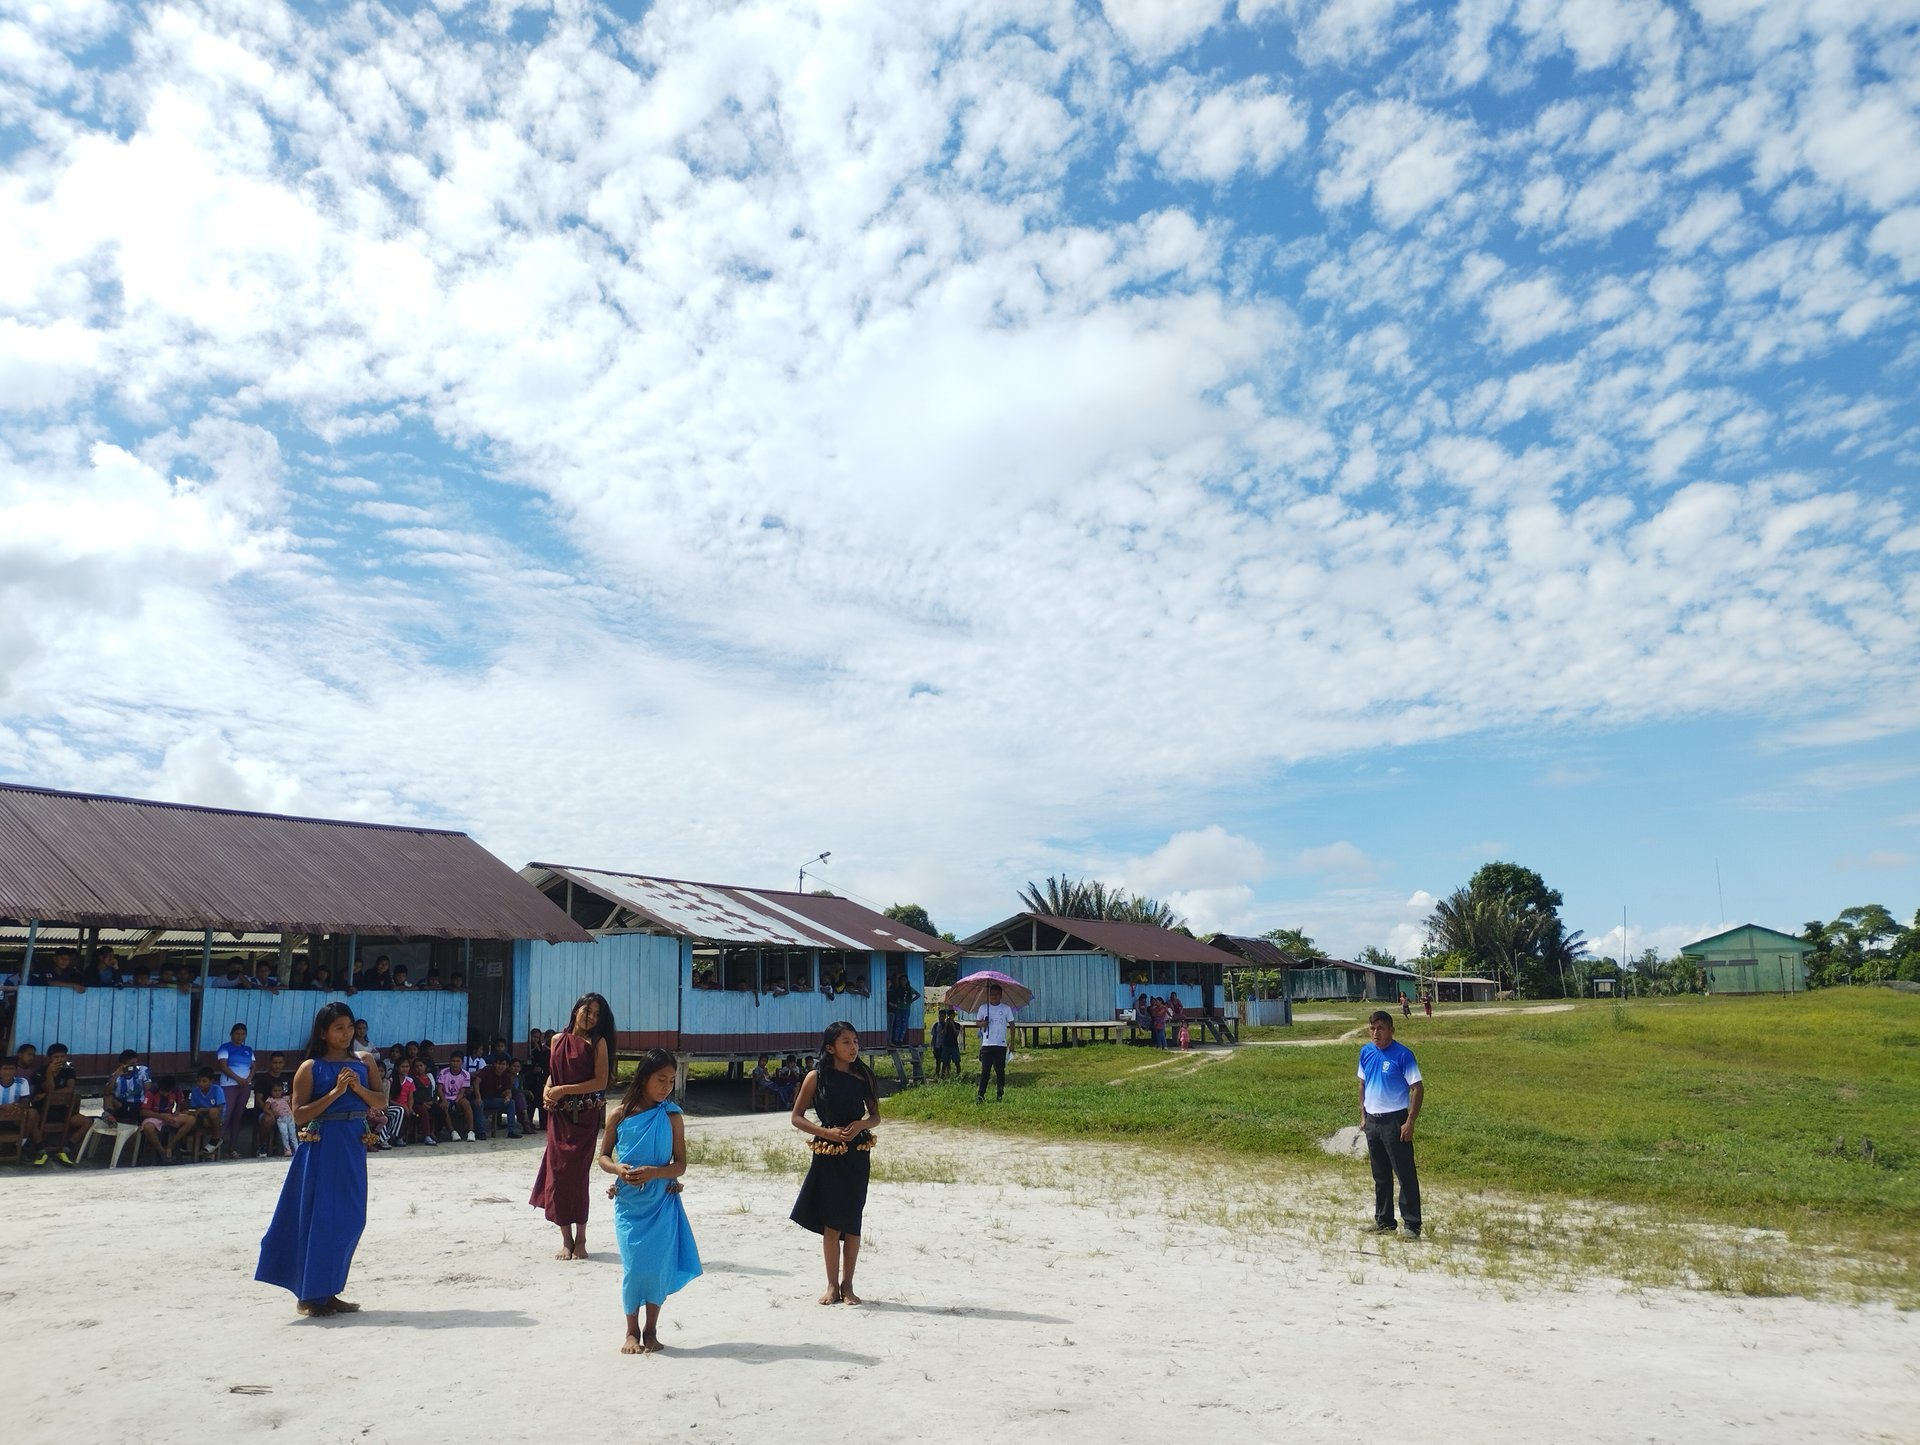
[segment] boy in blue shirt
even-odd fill
[[[189,1155],[195,1142],[201,1142],[205,1155],[211,1157],[218,1154],[221,1147],[227,1091],[214,1079],[213,1069],[202,1067],[197,1071],[195,1087],[189,1091],[188,1108],[193,1114],[194,1122],[187,1134]]]
[[[1418,1239],[1422,1229],[1420,1196],[1413,1154],[1414,1125],[1422,1106],[1424,1085],[1413,1051],[1395,1041],[1391,1013],[1378,1009],[1370,1015],[1368,1030],[1371,1042],[1361,1048],[1358,1067],[1359,1099],[1375,1190],[1375,1233],[1394,1233],[1397,1229],[1394,1214],[1393,1185],[1398,1177],[1400,1215],[1407,1235]]]

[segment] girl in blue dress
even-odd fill
[[[357,1311],[359,1306],[340,1297],[366,1217],[367,1185],[365,1132],[368,1108],[384,1108],[387,1092],[378,1064],[354,1054],[354,1017],[348,1004],[332,1001],[317,1012],[305,1058],[296,1071],[290,1093],[298,1142],[272,1221],[261,1243],[256,1279],[284,1287],[295,1295],[298,1314],[317,1317]]]
[[[682,1110],[671,1101],[678,1066],[672,1053],[655,1049],[644,1055],[620,1103],[608,1114],[597,1162],[602,1170],[617,1177],[609,1192],[615,1200],[615,1231],[623,1264],[622,1303],[627,1322],[622,1354],[656,1353],[663,1348],[656,1333],[663,1300],[703,1273],[698,1252],[680,1196],[679,1180],[687,1166]],[[644,1306],[644,1328],[639,1317]]]

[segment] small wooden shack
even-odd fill
[[[1233,957],[1224,967],[1230,1006],[1236,1009],[1242,1022],[1250,1026],[1292,1026],[1292,1011],[1287,979],[1296,961],[1269,938],[1216,933],[1206,937],[1206,944]]]
[[[986,968],[1004,972],[1034,990],[1034,999],[1019,1012],[1022,1025],[1110,1024],[1143,994],[1164,998],[1177,995],[1186,1011],[1224,1020],[1224,970],[1236,961],[1234,956],[1187,935],[1151,925],[1065,918],[1026,912],[996,924],[963,941],[962,974]]]
[[[826,1024],[845,1019],[860,1032],[864,1046],[884,1047],[887,1037],[886,995],[890,975],[901,972],[915,993],[924,993],[924,958],[958,948],[845,899],[827,895],[732,886],[545,863],[529,863],[521,875],[591,934],[585,943],[524,942],[514,948],[515,1037],[532,1028],[564,1027],[575,999],[588,991],[603,994],[614,1014],[622,1050],[663,1047],[693,1058],[738,1062],[769,1054],[816,1051]],[[911,1012],[907,1043],[923,1044],[924,1017],[917,1007]]]
[[[1815,946],[1793,935],[1749,923],[1685,945],[1680,953],[1700,966],[1705,977],[1705,991],[1710,994],[1803,993],[1807,987],[1807,958]]]
[[[1496,980],[1475,976],[1450,975],[1435,975],[1432,980],[1436,1002],[1444,1003],[1479,1002],[1493,1002],[1497,996],[1498,986]]]
[[[472,1033],[495,1034],[506,1017],[507,960],[515,939],[568,940],[589,935],[462,832],[196,807],[0,783],[0,920],[12,942],[0,941],[0,973],[20,980],[5,991],[11,1014],[8,1044],[64,1042],[84,1075],[104,1074],[121,1048],[135,1048],[158,1070],[182,1070],[226,1041],[234,1024],[245,1023],[256,1052],[303,1049],[318,1008],[348,992],[284,986],[299,970],[324,964],[344,979],[377,950],[468,975],[471,990],[361,991],[350,1002],[380,1047],[405,1039],[464,1046]],[[106,942],[120,951],[123,967],[175,965],[183,980],[172,987],[53,980],[52,953],[63,945],[88,960]],[[212,967],[216,951],[226,959],[273,959],[280,988],[224,987]]]
[[[1288,976],[1289,996],[1296,1000],[1337,1001],[1381,1001],[1418,1000],[1420,979],[1416,973],[1399,968],[1331,959],[1314,959],[1291,970]]]

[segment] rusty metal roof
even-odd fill
[[[532,862],[521,873],[538,886],[554,879],[567,879],[669,933],[709,942],[745,945],[938,953],[955,951],[958,946],[920,932],[844,898],[781,890],[755,889]]]
[[[981,931],[963,942],[962,946],[972,951],[980,942],[1032,919],[1117,957],[1139,961],[1200,963],[1225,966],[1235,962],[1235,958],[1192,937],[1152,925],[1061,917],[1029,912],[1024,912]]]
[[[233,932],[354,933],[365,935],[586,941],[590,936],[509,868],[463,833],[237,811],[69,792],[0,783],[0,917],[85,925],[215,929]]]
[[[1288,956],[1272,939],[1216,933],[1209,936],[1206,941],[1211,946],[1239,956],[1243,961],[1256,967],[1279,969],[1286,969],[1301,966],[1300,961]]]

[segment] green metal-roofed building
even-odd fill
[[[1734,994],[1804,992],[1807,987],[1806,958],[1814,946],[1795,936],[1750,923],[1683,946],[1681,954],[1697,962],[1706,976],[1706,991],[1711,994]]]

